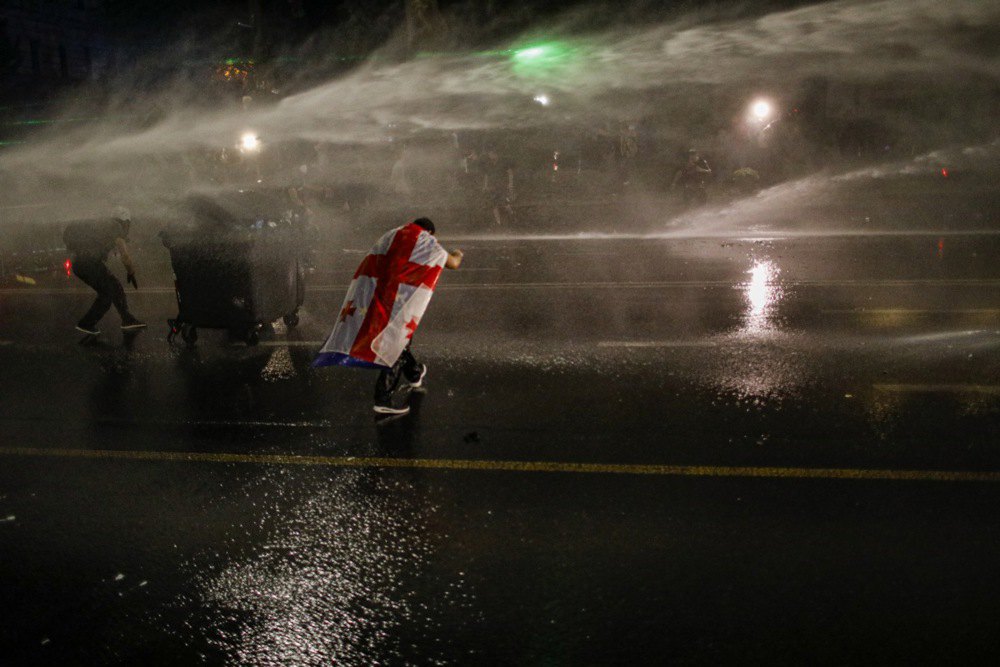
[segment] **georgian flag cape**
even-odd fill
[[[379,239],[354,274],[336,324],[312,365],[316,367],[335,365],[375,368],[392,367],[412,337],[429,303],[448,254],[434,236],[416,224],[411,223],[388,232]]]

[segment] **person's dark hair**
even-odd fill
[[[412,224],[415,224],[425,230],[432,234],[435,234],[435,225],[430,219],[425,217],[420,217],[422,218],[415,219]]]

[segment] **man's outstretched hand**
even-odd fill
[[[138,286],[135,274],[133,273],[128,273],[127,278],[127,283],[131,284],[135,289],[138,289]]]
[[[464,254],[461,250],[456,249],[450,253],[445,263],[445,267],[449,269],[458,269],[461,264]]]

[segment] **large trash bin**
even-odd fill
[[[281,317],[289,327],[298,324],[298,310],[304,300],[304,272],[300,262],[303,252],[301,232],[290,225],[264,218],[248,221],[235,217],[226,224],[218,224],[220,220],[198,220],[191,224],[172,226],[161,232],[161,238],[170,253],[179,315],[168,322],[170,341],[178,334],[191,346],[196,342],[199,328],[227,329],[233,337],[241,338],[251,345],[258,343],[260,330]]]

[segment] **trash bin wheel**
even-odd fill
[[[286,326],[291,328],[297,326],[299,323],[299,317],[297,313],[291,313],[283,316],[283,321]]]
[[[183,324],[180,329],[181,337],[189,347],[194,347],[198,338],[197,328],[191,325]]]

